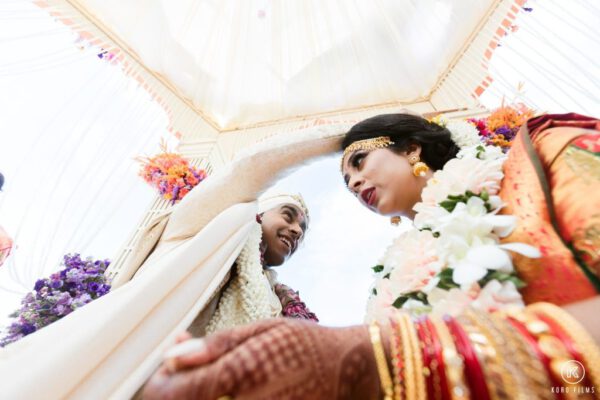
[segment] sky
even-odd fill
[[[78,252],[98,258],[113,258],[131,234],[154,198],[154,193],[137,175],[136,156],[156,154],[160,138],[173,139],[167,131],[168,120],[162,109],[137,84],[122,74],[119,67],[98,58],[95,50],[76,40],[77,36],[28,2],[0,0],[0,170],[6,177],[4,191],[0,193],[0,223],[16,240],[17,246],[0,271],[0,326],[7,323],[6,315],[18,307],[20,298],[32,287],[35,280],[58,269],[63,253]],[[302,192],[311,211],[312,222],[304,243],[288,263],[278,268],[280,280],[296,289],[324,324],[338,326],[362,322],[371,279],[371,267],[377,264],[388,243],[409,225],[392,226],[387,219],[371,213],[361,206],[343,186],[337,157],[329,157],[304,167],[280,181],[276,190]],[[506,37],[493,59],[491,72],[495,79],[492,88],[482,96],[482,103],[493,109],[503,100],[518,98],[543,111],[574,111],[600,116],[600,68],[592,56],[600,51],[600,34],[594,21],[596,7],[588,1],[571,1],[566,12],[570,18],[562,18],[559,1],[529,1],[532,13],[523,13],[518,31]],[[516,88],[524,81],[522,91]]]

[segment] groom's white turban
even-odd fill
[[[308,209],[304,201],[303,197],[299,194],[287,194],[283,193],[277,194],[266,193],[258,199],[258,205],[259,213],[262,213],[279,206],[286,204],[291,204],[302,210],[307,221],[309,221],[309,214]]]

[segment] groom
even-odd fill
[[[293,296],[294,292],[289,287],[277,282],[277,275],[273,268],[281,265],[296,252],[308,228],[309,214],[305,203],[300,195],[279,194],[274,196],[264,196],[259,199],[259,213],[256,221],[261,225],[256,227],[257,243],[253,241],[252,233],[247,240],[247,244],[235,262],[218,290],[211,295],[212,299],[197,316],[189,329],[193,336],[199,336],[262,319],[281,316],[291,316],[286,312],[291,306],[302,307],[303,303]],[[306,307],[304,313],[294,313],[293,317],[318,321],[314,315]]]

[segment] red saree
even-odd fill
[[[513,256],[518,275],[528,284],[522,291],[525,303],[545,301],[560,305],[582,300],[600,294],[600,120],[571,113],[567,114],[547,115],[531,119],[521,130],[514,142],[504,169],[505,177],[502,184],[501,195],[507,206],[503,212],[518,217],[518,227],[505,241],[527,243],[540,248],[542,258],[531,259],[518,255]]]

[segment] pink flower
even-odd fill
[[[493,280],[488,282],[473,301],[472,306],[479,309],[484,310],[488,312],[492,312],[510,307],[525,307],[522,298],[513,282],[509,281],[501,282]]]
[[[504,159],[488,160],[484,161],[474,157],[467,157],[463,158],[456,158],[448,161],[442,170],[436,171],[422,192],[422,198],[421,202],[425,205],[436,206],[450,195],[464,195],[468,190],[478,195],[484,190],[490,195],[494,195],[498,193],[503,175],[501,167]]]
[[[379,321],[381,322],[389,320],[389,318],[397,309],[392,305],[396,298],[392,295],[390,279],[381,279],[376,283],[375,288],[377,294],[370,297],[367,303],[367,307],[365,319],[365,323],[370,323],[374,321]]]

